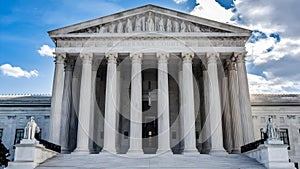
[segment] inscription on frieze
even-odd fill
[[[65,40],[57,40],[57,47],[111,47],[115,46],[124,47],[168,47],[166,46],[173,47],[183,46],[192,47],[243,47],[244,45],[244,39],[242,38],[205,38],[183,39],[177,40],[178,39],[151,38],[152,39],[143,38],[139,39],[135,38],[137,39],[124,39],[126,40],[118,39],[114,40],[104,39],[95,39],[87,40],[89,39]]]

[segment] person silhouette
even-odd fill
[[[6,168],[8,165],[8,161],[10,161],[6,158],[10,156],[9,150],[4,146],[1,139],[0,140],[0,166],[3,166],[3,164]]]

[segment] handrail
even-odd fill
[[[45,148],[52,150],[56,152],[61,153],[61,146],[55,144],[42,139],[37,137],[36,139],[40,142],[39,143],[43,145],[44,147],[45,145]]]
[[[264,144],[264,143],[267,139],[267,134],[265,132],[261,131],[261,138],[260,140],[256,140],[256,141],[250,143],[243,146],[241,146],[241,153],[242,153],[256,149],[259,145]]]
[[[255,141],[251,143],[247,144],[243,146],[241,146],[241,153],[247,152],[252,150],[256,149],[259,145],[264,144],[265,139],[261,139],[256,141]]]

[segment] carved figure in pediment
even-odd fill
[[[142,31],[146,31],[146,17],[144,16],[142,16],[141,19]]]
[[[180,26],[181,27],[180,32],[186,32],[186,24],[184,22],[183,20]]]
[[[179,23],[175,20],[173,23],[174,28],[174,32],[179,32],[180,28],[179,27]]]
[[[159,22],[159,31],[164,32],[165,31],[164,24],[164,19],[162,17]]]
[[[192,32],[191,28],[191,24],[188,24],[187,27],[187,32]]]
[[[93,30],[90,28],[88,28],[87,31],[89,33],[93,33]]]
[[[126,28],[126,32],[128,32],[129,33],[133,31],[132,24],[131,20],[129,18],[127,19]]]
[[[104,25],[100,27],[99,32],[100,33],[105,33],[106,31],[106,27]]]
[[[117,28],[117,33],[123,33],[123,25],[122,21],[119,21]]]
[[[96,28],[96,32],[94,33],[99,33],[100,29],[100,26],[97,26]]]
[[[109,32],[112,33],[116,32],[115,31],[116,25],[117,24],[113,23],[111,24],[110,24],[109,28]]]
[[[150,11],[148,19],[146,23],[147,31],[155,31],[155,27],[153,19],[151,15],[151,13]]]
[[[200,32],[200,28],[199,27],[194,25],[193,27],[193,31],[196,32]]]
[[[137,16],[135,24],[135,31],[139,31],[137,32],[142,31],[141,17],[140,19],[139,16]]]
[[[168,17],[167,22],[167,32],[172,32],[172,24],[170,19]]]

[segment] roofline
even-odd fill
[[[178,13],[183,15],[187,15],[191,17],[199,18],[207,21],[219,24],[224,24],[233,27],[237,29],[241,29],[245,31],[246,31],[251,34],[252,32],[252,30],[248,29],[238,26],[220,22],[208,19],[193,15],[179,11],[177,11],[173,9],[162,7],[151,4],[146,4],[148,5],[141,6],[134,8],[122,11],[112,14],[100,17],[93,19],[78,23],[67,26],[66,26],[52,30],[48,31],[48,33],[49,35],[56,31],[60,30],[61,29],[65,29],[74,26],[80,25],[80,24],[89,22],[96,21],[96,20],[121,14],[122,13],[132,11],[143,8],[147,8],[149,9],[150,7],[159,8],[165,10],[167,10]]]

